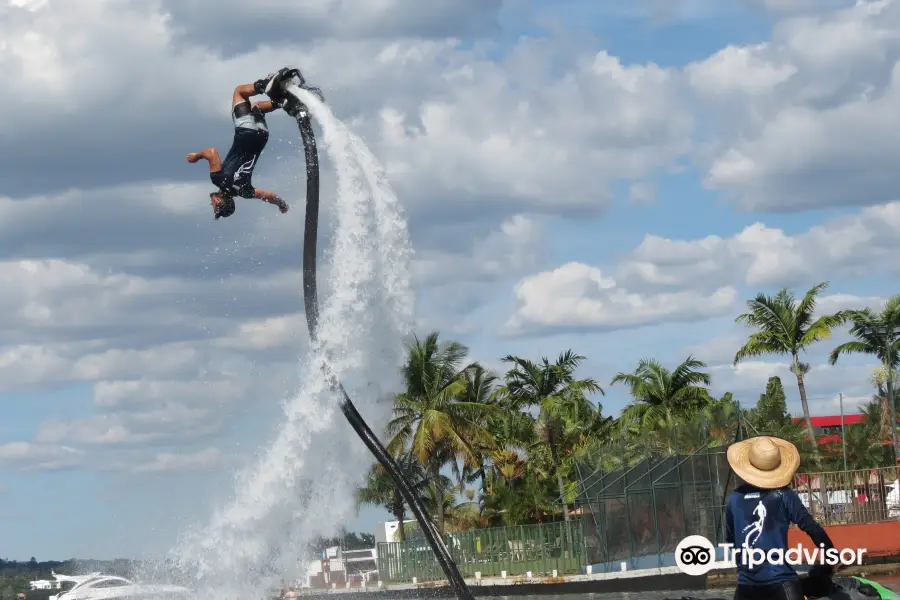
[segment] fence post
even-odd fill
[[[543,570],[546,574],[547,568],[547,556],[545,539],[544,530],[541,526],[538,529],[538,543],[540,547],[541,557],[541,561]]]
[[[651,512],[653,516],[653,524],[656,542],[657,552],[657,566],[662,567],[661,541],[660,536],[655,490],[655,486],[653,481],[652,474],[651,460],[646,460],[647,473],[647,477],[650,490]]]
[[[629,554],[632,562],[634,559],[634,542],[632,529],[633,525],[631,518],[627,472],[624,478],[623,483],[626,523],[626,530],[628,535],[629,549]]]
[[[691,534],[688,530],[688,525],[685,510],[684,484],[681,475],[680,453],[677,439],[674,440],[676,478],[677,480],[680,499],[682,521],[684,534],[686,536]]]

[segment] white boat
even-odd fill
[[[188,598],[192,592],[188,588],[171,585],[158,585],[138,584],[125,578],[116,576],[96,574],[85,576],[59,576],[54,573],[54,577],[61,581],[76,582],[73,587],[55,596],[50,596],[48,600],[177,600]]]

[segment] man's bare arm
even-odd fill
[[[255,197],[268,203],[278,206],[281,212],[284,213],[289,209],[287,203],[273,192],[259,189],[255,189]]]
[[[268,101],[260,101],[256,102],[253,106],[258,109],[264,114],[269,113],[277,109],[278,107],[274,102],[266,100]]]
[[[211,147],[200,151],[200,152],[189,153],[186,160],[190,163],[195,163],[202,159],[208,160],[210,172],[216,172],[222,169],[221,159],[216,148]]]

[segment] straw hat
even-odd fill
[[[731,467],[740,478],[751,485],[765,489],[774,489],[786,486],[791,483],[793,477],[799,467],[800,461],[799,453],[794,444],[780,438],[765,436],[759,436],[735,443],[727,449],[727,459]]]

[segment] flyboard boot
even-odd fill
[[[295,68],[285,67],[270,75],[265,81],[265,86],[261,93],[265,93],[277,105],[294,118],[299,118],[308,114],[308,109],[304,103],[287,89],[288,86],[293,85],[308,91],[324,102],[324,97],[320,89],[308,85],[300,70]]]

